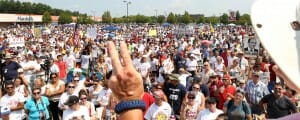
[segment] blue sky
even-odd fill
[[[238,10],[242,13],[250,13],[251,7],[255,0],[126,0],[131,2],[132,4],[129,5],[129,15],[135,15],[139,13],[144,15],[153,16],[156,14],[155,9],[158,15],[165,15],[171,12],[179,14],[183,14],[186,10],[191,14],[195,14],[200,13],[205,14],[205,16],[217,15],[218,17],[222,13],[226,12],[227,14],[229,10]],[[49,5],[54,8],[67,9],[71,10],[75,10],[92,15],[95,13],[97,16],[102,15],[104,11],[109,10],[113,17],[118,17],[126,15],[126,4],[121,0],[19,0],[22,1],[40,2]]]

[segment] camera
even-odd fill
[[[40,116],[40,120],[46,120],[46,116],[44,112],[41,111],[39,112]]]
[[[41,66],[41,68],[46,71],[49,71],[51,66],[50,58],[49,57],[45,57],[44,63],[39,65]]]

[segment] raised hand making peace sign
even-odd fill
[[[144,91],[143,86],[143,81],[141,76],[135,69],[132,64],[132,61],[127,47],[123,40],[120,44],[120,51],[121,59],[119,58],[119,54],[114,43],[109,41],[108,45],[109,49],[109,54],[111,58],[112,62],[113,69],[113,73],[109,81],[109,87],[112,91],[119,101],[137,100],[141,100]]]

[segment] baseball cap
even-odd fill
[[[70,95],[67,101],[67,102],[64,103],[64,105],[68,105],[69,106],[75,104],[79,102],[79,98],[77,96],[73,95],[71,95],[71,97]]]
[[[0,112],[1,110],[0,115],[0,116],[7,115],[9,115],[11,111],[9,107],[5,106],[0,106]]]

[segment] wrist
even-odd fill
[[[141,110],[141,111],[145,110],[145,108],[146,106],[144,101],[140,100],[130,100],[128,101],[122,101],[117,104],[115,108],[115,112],[119,114],[123,114],[121,113],[129,111],[134,110]]]

